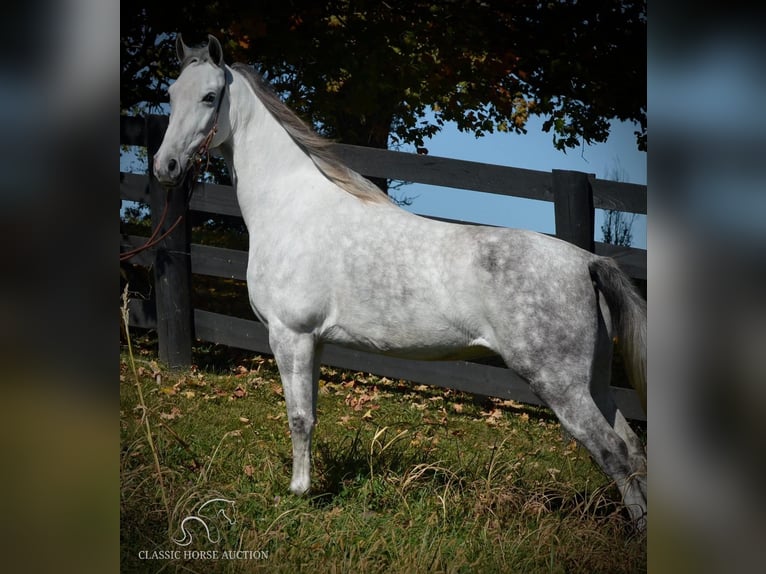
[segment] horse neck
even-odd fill
[[[249,228],[255,217],[268,218],[283,204],[310,201],[312,196],[308,191],[312,186],[299,184],[317,176],[321,180],[326,181],[308,155],[298,146],[285,129],[263,105],[243,78],[234,72],[230,92],[230,123],[233,132],[226,145],[222,146],[223,154],[229,166],[243,217]]]

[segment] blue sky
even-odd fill
[[[430,155],[543,171],[558,169],[576,170],[595,174],[598,178],[611,179],[615,170],[621,174],[621,181],[646,185],[647,154],[637,150],[634,133],[636,129],[633,124],[613,121],[609,139],[604,143],[571,150],[566,153],[554,149],[551,134],[542,131],[543,118],[531,117],[527,125],[527,134],[497,133],[478,138],[469,133],[462,133],[452,124],[445,125],[443,130],[425,143]],[[547,233],[555,233],[553,203],[416,184],[410,184],[395,192],[400,196],[416,198],[409,210],[417,213],[488,224],[524,228]],[[646,249],[646,216],[638,215],[633,226],[633,246]],[[596,210],[595,240],[603,238],[600,228],[603,219],[603,212]]]

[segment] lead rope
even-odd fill
[[[193,167],[190,174],[186,177],[185,181],[188,186],[186,202],[190,201],[198,175],[200,173],[203,161],[203,155],[205,158],[205,170],[208,169],[210,161],[208,151],[209,146],[218,129],[218,113],[223,97],[222,93],[216,113],[214,124],[212,128],[203,141],[195,155]],[[158,236],[158,234],[165,221],[169,207],[169,193],[165,194],[165,203],[159,221],[148,240],[142,245],[131,250],[121,253],[119,258],[120,262],[126,261],[138,254],[155,246],[167,237],[180,223],[184,216],[180,215],[166,231]]]
[[[153,247],[161,241],[175,229],[181,221],[183,217],[182,215],[178,216],[175,222],[163,233],[159,237],[157,236],[166,218],[169,205],[168,193],[166,194],[166,198],[163,210],[159,221],[152,234],[144,244],[131,250],[120,253],[119,258],[120,262],[126,261],[138,254]]]

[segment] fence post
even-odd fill
[[[591,252],[595,251],[594,238],[595,217],[592,188],[587,174],[582,172],[565,170],[553,170],[552,174],[554,201],[555,222],[556,236]]]
[[[191,303],[191,284],[190,229],[185,191],[182,187],[165,189],[151,173],[149,179],[152,226],[157,226],[168,197],[167,213],[160,232],[166,231],[182,214],[184,220],[155,248],[154,273],[159,359],[172,368],[190,366],[193,337],[193,313]],[[155,154],[161,144],[169,119],[162,116],[148,116],[146,125],[148,157],[150,172]]]

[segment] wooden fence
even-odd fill
[[[646,280],[646,250],[594,243],[594,207],[646,214],[646,186],[602,180],[580,172],[555,170],[546,172],[337,144],[334,151],[352,168],[366,176],[386,178],[553,202],[557,236],[600,254],[612,256],[632,278]],[[267,331],[262,323],[191,308],[191,274],[245,280],[247,252],[190,243],[190,229],[186,216],[182,223],[154,248],[137,255],[131,261],[154,269],[154,301],[132,299],[129,305],[131,326],[157,329],[160,359],[172,367],[190,365],[192,342],[197,339],[270,354]],[[328,345],[323,354],[323,364],[533,404],[541,404],[526,382],[509,369],[465,361],[433,362],[404,360],[356,351]],[[147,147],[149,165],[162,140],[168,119],[164,116],[134,117],[121,116],[121,144]],[[120,173],[120,199],[145,203],[151,207],[153,227],[158,224],[167,191],[148,175]],[[232,187],[212,184],[197,184],[188,206],[189,210],[232,216],[242,216]],[[632,389],[612,387],[617,404],[630,419],[646,420],[637,395]],[[170,192],[170,202],[163,229],[187,211],[186,197],[178,190]],[[120,248],[128,250],[143,244],[147,238],[123,235]]]

